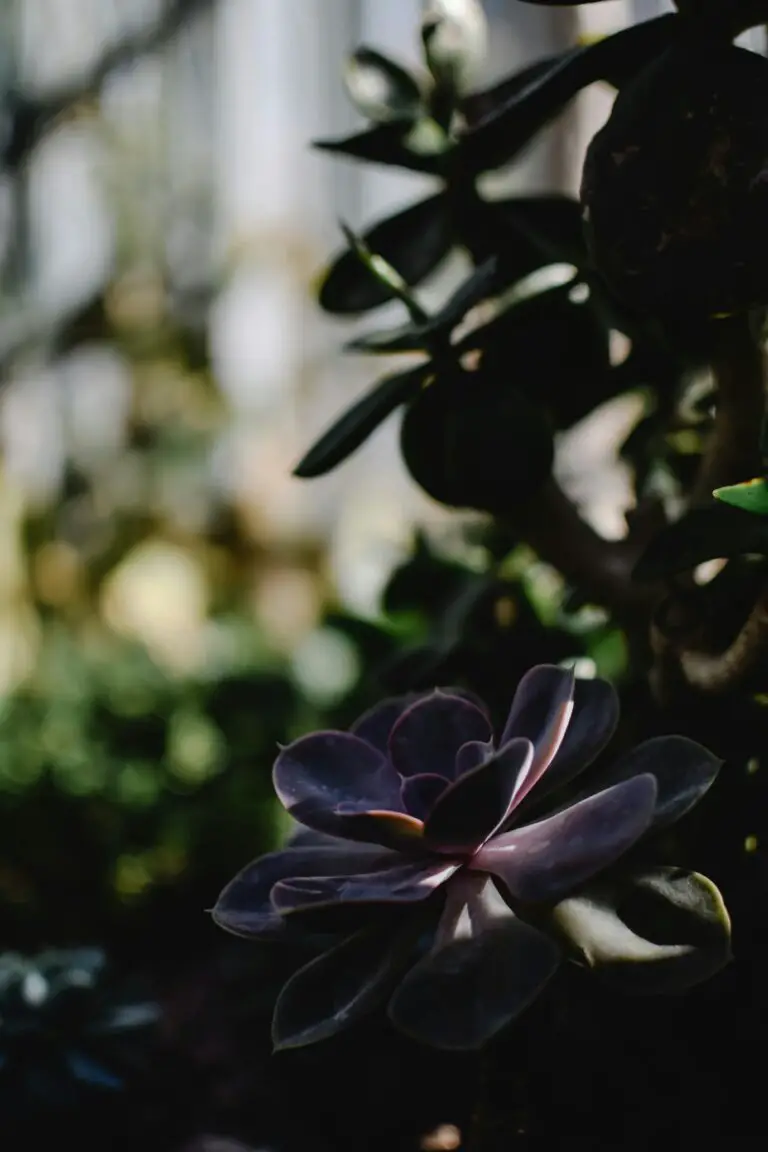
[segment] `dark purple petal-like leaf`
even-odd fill
[[[530,670],[520,681],[501,740],[502,745],[516,737],[526,737],[534,746],[534,759],[519,779],[514,800],[515,808],[542,777],[556,755],[564,738],[573,708],[574,676],[572,671],[552,665],[540,665]]]
[[[287,839],[284,848],[311,847],[349,847],[349,842],[340,837],[317,831],[297,823]]]
[[[559,748],[553,760],[540,780],[530,792],[528,798],[531,803],[536,803],[546,795],[569,782],[592,763],[609,742],[615,731],[619,717],[619,702],[615,689],[606,681],[599,679],[587,680],[578,678],[574,684],[574,706]]]
[[[433,948],[408,972],[389,1003],[389,1016],[401,1031],[424,1043],[450,1050],[477,1050],[525,1009],[555,972],[560,959],[560,950],[550,938],[514,916],[488,877],[464,875],[449,882],[447,899]]]
[[[516,690],[501,739],[502,744],[517,736],[524,736],[536,745],[542,734],[550,726],[553,716],[564,702],[570,701],[573,696],[575,678],[572,670],[559,667],[555,665],[542,664],[530,669],[521,679]]]
[[[381,905],[418,902],[427,898],[458,870],[459,864],[447,862],[429,863],[421,862],[401,863],[355,875],[312,875],[286,878],[277,882],[271,891],[271,900],[276,910],[282,915],[289,915],[298,911],[317,908],[324,905],[353,904]]]
[[[397,771],[404,777],[426,773],[435,774],[451,781],[454,777],[457,752],[462,746],[471,741],[488,741],[493,735],[488,717],[467,699],[436,692],[419,700],[404,712],[391,731],[389,742],[390,758]]]
[[[473,860],[473,867],[491,872],[501,880],[513,897],[527,903],[549,902],[557,899],[612,863],[635,843],[652,822],[657,791],[655,777],[642,775],[614,786],[539,822],[516,829],[497,837],[483,848]]]
[[[273,774],[274,787],[280,800],[289,812],[305,823],[298,813],[298,805],[305,811],[311,808],[334,813],[343,803],[346,812],[376,809],[398,811],[402,809],[399,777],[384,756],[363,740],[350,733],[327,731],[308,735],[282,749],[275,763]],[[333,827],[319,829],[334,832]]]
[[[387,757],[388,756],[389,736],[395,724],[405,711],[412,706],[419,697],[417,692],[383,700],[361,715],[352,726],[350,730],[353,734],[365,740]]]
[[[533,758],[533,746],[529,740],[517,739],[510,742],[478,767],[459,778],[442,795],[425,823],[425,838],[431,847],[440,852],[464,852],[476,848],[492,835],[508,814],[516,784]]]
[[[460,748],[457,753],[455,767],[455,775],[456,779],[477,768],[494,753],[493,742],[469,741]]]
[[[275,1050],[299,1047],[329,1038],[356,1022],[384,1001],[391,988],[401,960],[401,952],[396,944],[391,944],[385,932],[377,930],[364,930],[323,954],[298,971],[283,988],[276,1002],[272,1024],[272,1037]]]
[[[702,875],[675,868],[661,868],[604,883],[597,882],[581,892],[558,903],[551,913],[554,930],[569,944],[581,961],[626,992],[659,994],[681,991],[709,978],[730,960],[730,919],[718,889]]]
[[[246,866],[223,890],[212,911],[213,920],[221,927],[237,935],[267,939],[280,937],[285,931],[285,925],[271,903],[270,896],[273,887],[279,880],[298,875],[332,875],[347,869],[353,873],[372,869],[378,865],[393,865],[399,860],[398,856],[376,845],[360,845],[341,842],[340,846],[296,846],[265,855]]]
[[[662,826],[675,822],[698,802],[713,783],[723,762],[707,749],[694,741],[680,735],[665,735],[648,740],[632,749],[608,769],[601,784],[613,784],[645,773],[652,774],[657,781],[658,791],[653,825]]]
[[[332,815],[329,822],[348,840],[374,843],[402,851],[416,850],[421,851],[420,845],[424,831],[423,822],[415,817],[405,813],[383,810],[372,810],[367,812],[345,811],[343,807],[340,811]],[[307,823],[323,824],[323,814],[316,811],[309,811],[305,813],[298,813],[299,817]]]
[[[409,814],[414,816],[421,820],[425,820],[439,798],[448,786],[448,782],[442,776],[426,773],[405,778],[402,787],[402,796],[405,807]]]

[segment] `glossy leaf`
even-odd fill
[[[408,286],[416,286],[433,271],[447,254],[453,242],[453,229],[446,199],[440,194],[419,202],[368,229],[362,237],[366,247],[394,268]],[[336,258],[325,275],[319,289],[319,303],[325,311],[339,315],[347,315],[365,312],[388,302],[392,297],[391,289],[370,273],[354,251],[345,251]]]
[[[525,737],[534,745],[534,757],[527,771],[519,780],[515,797],[516,803],[520,802],[542,776],[555,756],[565,735],[572,711],[575,679],[572,670],[550,665],[539,665],[525,675],[518,686],[501,739],[502,746],[515,737]]]
[[[396,722],[419,698],[416,692],[386,699],[373,706],[360,716],[349,730],[355,735],[369,743],[384,755],[388,757],[390,733]]]
[[[272,905],[270,897],[273,886],[282,879],[303,875],[323,876],[332,875],[343,869],[351,871],[367,871],[375,866],[397,861],[398,857],[377,846],[371,845],[356,845],[337,840],[332,846],[302,843],[261,857],[248,865],[225,887],[212,910],[212,916],[218,926],[236,935],[265,939],[281,937],[285,933],[286,925]]]
[[[457,754],[462,746],[470,741],[488,741],[493,734],[487,715],[467,700],[436,692],[419,700],[400,716],[389,735],[389,752],[392,763],[401,776],[406,777],[428,772],[452,781],[455,775]]]
[[[512,386],[549,414],[556,427],[567,428],[585,416],[622,386],[622,381],[610,368],[609,329],[590,295],[586,301],[576,302],[571,295],[575,280],[515,301],[502,309],[488,321],[467,332],[455,345],[458,357],[472,350],[482,350],[482,366],[489,374],[507,378]]]
[[[466,877],[452,881],[433,949],[408,972],[389,1003],[389,1017],[399,1029],[420,1042],[448,1050],[475,1050],[482,1046],[523,1011],[547,983],[559,965],[560,952],[552,940],[514,915],[487,877]]]
[[[312,733],[295,741],[280,751],[273,770],[273,783],[278,797],[289,812],[299,804],[308,801],[333,810],[343,804],[347,810],[364,811],[379,807],[384,808],[391,804],[393,812],[399,809],[399,778],[385,757],[366,742],[351,733],[328,731]]]
[[[730,921],[719,891],[708,879],[696,873],[674,868],[661,868],[592,887],[559,903],[552,912],[553,925],[583,962],[626,992],[655,994],[681,991],[705,980],[726,965],[730,958]]]
[[[275,1005],[272,1026],[273,1045],[276,1051],[303,1046],[331,1037],[365,1016],[386,998],[397,970],[398,954],[381,931],[366,930],[349,938],[340,945],[323,954],[298,971],[283,988]]]
[[[650,826],[653,817],[657,789],[654,776],[644,775],[616,785],[534,824],[517,828],[494,838],[474,858],[472,866],[492,873],[502,881],[512,897],[526,903],[541,903],[556,900],[610,865],[628,850]]]
[[[515,786],[533,759],[534,750],[529,740],[516,739],[509,742],[477,767],[461,776],[442,795],[435,805],[425,823],[425,839],[434,850],[447,853],[470,850],[477,847],[490,837],[507,816],[515,793]]]
[[[573,779],[590,765],[604,749],[615,732],[619,718],[619,701],[616,691],[607,681],[600,679],[575,679],[573,690],[573,709],[561,743],[553,760],[516,811],[521,814],[526,811],[528,802],[532,806]]]
[[[357,450],[386,418],[398,407],[414,396],[431,371],[431,366],[426,362],[404,372],[384,378],[341,416],[332,425],[306,454],[294,470],[294,476],[307,479],[323,475],[335,468]]]
[[[550,475],[554,450],[551,430],[539,409],[498,374],[456,371],[440,377],[417,397],[406,411],[401,428],[401,451],[410,475],[433,499],[452,507],[471,508],[504,516],[531,497]]]
[[[497,231],[500,254],[500,271],[509,284],[521,279],[548,263],[569,263],[581,268],[586,264],[587,257],[583,234],[580,203],[573,198],[559,194],[549,194],[533,197],[513,197],[495,202],[490,209],[493,226]]]
[[[603,774],[601,785],[612,784],[643,774],[652,774],[657,782],[657,794],[653,822],[659,828],[674,823],[699,802],[715,781],[723,762],[706,748],[694,741],[679,735],[664,735],[647,740],[630,750]]]
[[[291,916],[298,912],[343,904],[377,905],[414,903],[427,899],[457,870],[458,864],[415,862],[406,864],[396,857],[391,866],[356,874],[332,875],[311,874],[287,877],[277,882],[272,889],[271,898],[275,909],[282,915]]]
[[[534,79],[489,116],[467,132],[460,144],[462,159],[472,171],[485,171],[508,162],[584,88],[594,82],[609,77],[614,83],[632,75],[670,42],[677,23],[674,17],[663,16],[623,30],[608,38],[582,48],[576,48],[553,60],[548,70]]]
[[[427,772],[410,776],[403,780],[402,795],[404,805],[408,813],[421,820],[425,820],[448,785],[448,781],[442,776]]]
[[[724,503],[756,515],[768,516],[768,482],[765,478],[759,477],[740,484],[723,487],[714,490],[713,494],[716,498]]]

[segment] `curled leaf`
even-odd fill
[[[558,903],[551,912],[553,924],[581,961],[626,992],[655,994],[681,991],[710,977],[730,960],[730,920],[719,891],[711,881],[697,873],[675,868],[659,868],[602,884],[596,884]]]

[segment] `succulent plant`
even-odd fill
[[[127,1046],[157,1020],[156,1006],[116,995],[107,978],[106,957],[98,948],[82,948],[69,950],[50,950],[28,958],[12,952],[0,956],[0,1098],[7,1108],[40,1104],[49,1108],[78,1104],[87,1093],[121,1091],[132,1062]]]
[[[600,969],[626,987],[650,992],[687,987],[721,967],[729,957],[729,920],[718,891],[706,878],[679,869],[622,867],[617,864],[645,833],[675,821],[698,801],[716,777],[720,763],[708,750],[681,736],[650,739],[620,759],[595,787],[565,803],[540,805],[595,760],[608,743],[618,720],[618,696],[605,680],[578,680],[563,668],[541,664],[523,676],[498,741],[482,702],[456,688],[387,700],[362,716],[349,732],[329,731],[310,734],[282,749],[273,768],[275,791],[290,815],[302,825],[287,847],[250,863],[223,891],[212,913],[218,925],[242,936],[275,941],[316,936],[325,949],[289,980],[276,1002],[272,1032],[276,1048],[301,1046],[331,1036],[386,1000],[394,1025],[418,1040],[447,1049],[477,1049],[517,1016],[544,987],[565,956]]]

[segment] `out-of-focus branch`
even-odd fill
[[[554,480],[550,480],[532,500],[510,518],[515,528],[542,559],[556,567],[567,581],[576,587],[585,598],[610,608],[620,617],[637,610],[649,602],[648,588],[631,580],[632,569],[645,543],[631,535],[627,540],[607,541],[582,518],[577,508]]]
[[[749,479],[760,470],[758,438],[765,405],[765,354],[762,342],[755,338],[747,314],[718,321],[711,363],[717,389],[715,423],[690,498],[691,505],[709,501],[715,488]]]
[[[11,93],[6,96],[6,125],[3,142],[0,146],[5,169],[18,170],[42,138],[63,113],[82,101],[95,98],[106,80],[116,69],[129,65],[135,60],[164,46],[194,17],[212,7],[214,0],[169,0],[161,17],[155,22],[124,37],[105,51],[89,71],[41,99],[32,99],[20,93]]]

